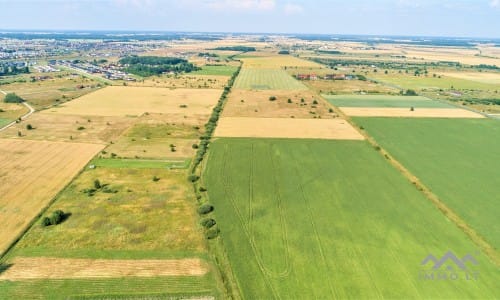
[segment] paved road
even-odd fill
[[[30,105],[26,102],[21,103],[26,106],[29,110],[29,112],[22,116],[21,119],[21,120],[25,120],[26,119],[35,112],[35,109]],[[16,121],[14,121],[10,123],[1,128],[0,127],[0,131],[6,130],[8,128],[16,124]],[[1,90],[0,89],[0,93],[7,95],[7,94],[5,91]]]

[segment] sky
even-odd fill
[[[135,0],[0,0],[0,29],[75,30],[134,30],[220,32],[294,33],[340,34],[440,36],[500,38],[500,0],[308,0]]]

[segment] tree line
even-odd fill
[[[179,73],[183,72],[187,73],[201,69],[193,64],[182,58],[150,56],[130,56],[119,59],[119,63],[125,67],[124,70],[129,73],[143,77],[147,77],[155,75],[160,75],[163,73],[172,72]]]

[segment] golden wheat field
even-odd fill
[[[44,207],[49,204],[52,199],[80,170],[92,157],[102,149],[104,145],[20,140],[0,139],[0,167],[0,182],[0,222],[2,226],[0,233],[0,253],[4,252],[9,246],[23,231]]]
[[[310,139],[327,139],[350,140],[362,140],[365,138],[346,121],[340,118],[334,119],[309,119],[275,118],[256,118],[222,117],[214,135],[217,137],[241,137],[264,138],[287,138]]]
[[[48,112],[56,114],[86,115],[103,116],[138,116],[148,113],[162,113],[175,114],[183,116],[202,115],[208,115],[217,102],[223,90],[213,89],[175,89],[143,87],[126,87],[112,86],[97,91],[55,108],[50,109]]]

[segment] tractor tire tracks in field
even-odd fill
[[[291,272],[291,263],[290,265],[288,238],[285,213],[282,203],[281,193],[277,190],[275,194],[279,210],[279,217],[281,230],[282,232],[281,237],[284,249],[285,269],[279,272],[273,271],[268,268],[260,255],[253,231],[253,220],[254,214],[253,210],[254,194],[253,195],[254,179],[254,146],[252,143],[251,150],[250,170],[248,177],[249,182],[248,201],[249,205],[247,215],[247,220],[245,220],[244,215],[233,195],[231,185],[227,177],[223,175],[227,173],[227,159],[225,159],[221,170],[221,176],[223,183],[225,196],[229,200],[242,227],[242,229],[249,242],[257,264],[264,278],[265,283],[269,287],[273,294],[274,298],[280,298],[271,280],[287,277]],[[224,157],[228,157],[230,154],[229,146],[227,144],[224,149]],[[276,177],[274,180],[274,187],[278,186]],[[273,160],[273,162],[273,168],[275,165]]]
[[[302,181],[299,181],[297,188],[298,188],[301,197],[306,207],[307,211],[307,215],[309,219],[309,222],[314,232],[314,236],[316,240],[321,259],[325,268],[324,274],[328,277],[327,280],[331,295],[332,299],[336,299],[341,298],[337,294],[329,274],[331,269],[329,267],[328,261],[326,257],[324,247],[319,234],[312,209],[310,205],[310,202],[304,190],[304,186]],[[300,169],[297,163],[301,159],[295,156],[294,151],[291,151],[292,153],[293,168],[295,172],[295,178],[301,178],[302,176],[300,172]]]

